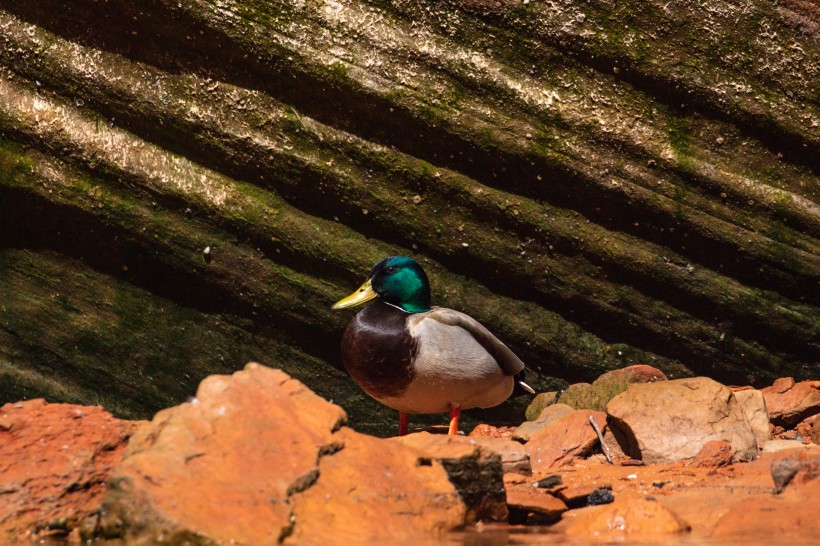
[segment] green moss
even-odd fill
[[[448,89],[443,95],[442,100],[445,106],[452,110],[456,110],[460,107],[462,102],[467,95],[467,90],[465,86],[458,82],[452,82]]]
[[[328,73],[331,81],[340,86],[349,86],[357,83],[350,77],[347,66],[340,61],[333,61],[328,67]]]
[[[25,155],[21,147],[7,140],[0,138],[0,178],[7,183],[11,182],[15,185],[28,185],[32,179],[31,175],[35,169],[35,164],[32,159]]]
[[[672,114],[667,119],[669,144],[677,160],[679,165],[684,171],[688,171],[692,169],[693,163],[692,159],[689,155],[692,133],[691,126],[685,118]],[[690,191],[687,182],[678,177],[674,180],[675,188],[673,198],[675,202],[675,217],[679,222],[684,220],[683,206]]]

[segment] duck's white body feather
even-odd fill
[[[524,364],[499,340],[479,323],[467,315],[450,309],[436,307],[428,313],[407,314],[407,328],[416,343],[417,350],[414,362],[414,377],[404,392],[396,396],[376,398],[383,404],[403,412],[416,414],[445,413],[454,405],[464,409],[493,407],[503,402],[511,395],[514,385],[514,375],[524,369]]]

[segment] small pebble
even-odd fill
[[[614,495],[611,490],[604,488],[599,488],[592,492],[587,498],[587,506],[592,506],[612,503],[614,500]]]

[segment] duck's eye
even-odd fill
[[[390,266],[385,269],[386,273],[390,274],[394,273],[397,269],[396,266]]]

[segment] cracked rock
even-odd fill
[[[731,447],[731,458],[732,462],[754,459],[758,453],[758,447],[754,432],[745,415],[740,403],[726,386],[704,376],[677,380],[631,385],[628,390],[611,400],[607,406],[609,424],[625,453],[630,456],[650,464],[675,462],[694,458],[707,442],[714,440],[725,440]]]
[[[119,536],[139,542],[166,540],[199,543],[205,540],[246,544],[275,544],[292,531],[290,496],[310,486],[317,479],[319,455],[340,448],[342,444],[333,434],[347,419],[341,408],[326,401],[283,372],[252,363],[231,376],[210,376],[200,384],[196,398],[189,402],[162,411],[135,433],[119,465],[113,471],[102,507],[101,530],[104,536]]]

